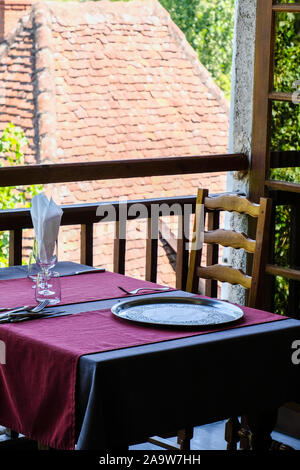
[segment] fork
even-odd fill
[[[138,288],[134,290],[130,291],[128,291],[124,288],[120,286],[117,287],[125,293],[128,294],[136,294],[140,291],[166,291],[171,289],[168,287],[156,287],[150,288],[144,287]]]

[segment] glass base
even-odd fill
[[[47,273],[43,273],[39,274],[37,279],[35,297],[37,302],[40,302],[44,300],[48,300],[50,305],[57,304],[61,302],[61,293],[60,278],[59,273],[55,272],[51,272],[49,277]]]
[[[37,302],[41,302],[45,300],[47,300],[49,301],[49,305],[52,305],[57,304],[61,301],[60,298],[56,297],[49,297],[45,295],[41,295],[37,294],[36,296],[36,300]]]

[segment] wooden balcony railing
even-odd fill
[[[208,173],[226,171],[247,171],[249,166],[248,157],[243,154],[226,154],[222,155],[211,155],[138,159],[111,161],[90,162],[63,164],[49,164],[7,167],[0,168],[0,186],[10,186],[54,183],[111,179],[183,174]]]
[[[219,155],[184,157],[173,157],[154,159],[133,160],[104,162],[95,162],[68,164],[36,165],[0,168],[0,186],[16,186],[34,184],[47,184],[67,182],[153,176],[204,173],[228,171],[248,171],[248,158],[242,154],[231,154],[229,155]],[[187,234],[189,233],[189,216],[184,212],[184,207],[189,206],[189,212],[193,213],[195,209],[196,194],[192,196],[148,199],[144,200],[126,201],[126,220],[131,220],[142,216],[129,211],[136,204],[142,204],[146,211],[142,217],[147,220],[147,229],[145,275],[146,279],[155,282],[157,277],[157,262],[158,236],[153,237],[153,231],[158,234],[160,212],[154,212],[150,209],[155,205],[164,205],[175,211],[169,214],[178,216],[178,236],[176,242],[176,288],[185,288],[188,262]],[[125,212],[121,209],[123,202],[101,202],[103,203],[62,206],[63,213],[61,225],[79,225],[81,229],[81,263],[93,266],[93,224],[103,221],[115,221],[114,251],[114,272],[125,273],[126,240],[120,232],[125,229],[124,222],[120,225],[120,214]],[[15,209],[13,210],[0,210],[0,231],[9,231],[10,236],[9,265],[21,264],[22,258],[22,229],[33,228],[29,209]],[[115,219],[110,219],[110,210],[112,206]],[[101,215],[96,214],[98,206],[101,206]]]

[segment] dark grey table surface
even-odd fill
[[[172,431],[187,426],[195,426],[237,415],[253,410],[278,407],[288,401],[296,401],[300,394],[300,380],[299,367],[291,362],[293,340],[300,339],[300,321],[292,319],[232,329],[180,339],[92,354],[82,356],[78,363],[76,397],[76,425],[78,438],[76,450],[109,450],[145,441],[151,435]],[[66,314],[74,314],[84,311],[108,308],[125,297],[63,306]],[[26,267],[17,266],[0,270],[0,279],[26,277]],[[59,262],[55,269],[62,274],[91,268],[70,262]],[[173,290],[162,295],[177,295]],[[179,295],[191,295],[181,291]]]
[[[14,279],[27,277],[28,268],[27,265],[21,265],[19,266],[13,266],[5,268],[0,268],[0,280],[9,279],[9,278]],[[66,274],[77,271],[83,271],[89,269],[93,269],[92,267],[72,262],[58,262],[55,267],[55,271],[58,271],[61,275]]]

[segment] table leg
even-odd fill
[[[178,431],[177,436],[177,440],[179,447],[180,445],[180,450],[190,450],[191,441],[193,437],[194,431],[193,427],[187,427],[189,428],[185,428]]]
[[[241,426],[241,425],[237,417],[233,417],[228,419],[225,425],[225,439],[227,443],[227,450],[235,450],[237,449],[237,445],[240,439],[239,433]]]

